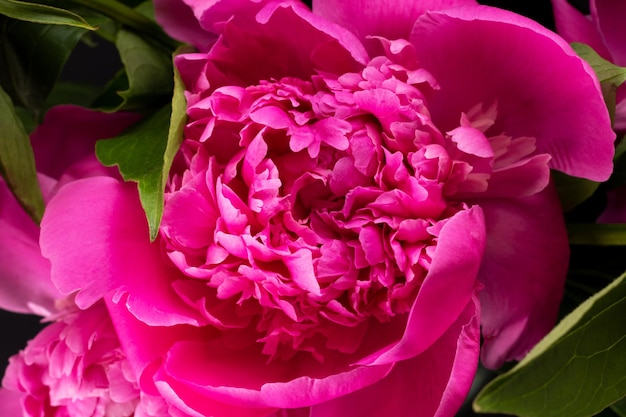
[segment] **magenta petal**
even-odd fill
[[[52,107],[45,115],[43,123],[37,127],[31,136],[31,140],[35,156],[37,171],[55,179],[59,179],[66,169],[94,153],[96,140],[113,137],[119,134],[141,118],[138,114],[120,112],[112,113],[99,112],[81,107],[70,105]]]
[[[385,377],[393,365],[347,367],[336,363],[330,358],[323,364],[304,356],[292,361],[267,362],[267,357],[259,353],[255,347],[247,350],[230,349],[219,343],[180,342],[169,352],[160,381],[169,385],[178,387],[176,391],[184,399],[191,402],[195,397],[206,398],[240,407],[262,408],[298,408],[330,400],[365,387]]]
[[[457,319],[471,298],[475,288],[477,275],[482,259],[486,239],[485,234],[483,213],[479,207],[474,207],[465,211],[459,212],[444,225],[440,233],[432,264],[410,312],[405,331],[400,341],[362,360],[360,364],[374,365],[390,363],[411,358],[429,348]]]
[[[244,14],[238,15],[224,25],[222,36],[208,54],[208,59],[219,64],[219,69],[231,77],[230,85],[242,83],[249,85],[257,83],[261,80],[277,79],[288,76],[306,79],[319,70],[337,73],[353,72],[357,70],[368,60],[366,51],[358,39],[349,31],[313,14],[303,4],[292,2],[271,2],[252,18]],[[332,61],[326,58],[333,55]]]
[[[164,263],[157,244],[150,243],[145,215],[140,205],[135,185],[122,183],[110,177],[93,177],[70,183],[63,187],[48,205],[41,226],[41,252],[52,262],[52,280],[63,294],[77,293],[76,302],[79,307],[86,308],[113,290],[120,298],[125,292],[129,294],[128,307],[135,315],[145,322],[157,325],[171,325],[181,323],[196,323],[195,313],[175,296],[169,284],[178,276],[172,267]]]
[[[514,200],[508,199],[484,200],[480,204],[484,211],[487,225],[487,246],[479,277],[486,287],[481,294],[483,342],[482,360],[487,367],[498,368],[505,360],[520,359],[552,328],[556,320],[568,264],[569,250],[568,241],[559,202],[552,184],[543,191],[531,197]]]
[[[191,8],[182,0],[154,0],[154,8],[156,20],[169,35],[178,40],[192,45],[200,50],[207,50],[217,37],[217,36],[204,30],[195,16]]]
[[[380,36],[390,39],[408,39],[415,20],[426,11],[439,10],[478,4],[473,0],[430,0],[418,1],[412,0],[384,1],[362,0],[313,0],[313,12],[327,19],[351,30],[359,39],[364,40],[368,36]]]
[[[626,186],[620,186],[620,187],[607,191],[607,202],[606,207],[597,220],[598,223],[626,223]]]
[[[552,0],[556,27],[559,34],[569,43],[576,42],[584,43],[590,46],[599,54],[606,59],[612,59],[598,30],[592,21],[586,17],[566,0]]]
[[[325,403],[313,406],[310,417],[341,417],[348,416],[371,417],[387,416],[402,417],[452,417],[460,407],[470,389],[477,367],[480,344],[478,300],[475,295],[469,301],[465,309],[453,325],[426,351],[414,358],[398,362],[390,374],[380,381],[354,393]]]
[[[172,345],[179,340],[198,340],[210,333],[199,327],[182,325],[165,327],[151,326],[139,320],[129,312],[124,298],[118,302],[114,302],[110,299],[106,300],[107,308],[125,354],[138,379],[141,374],[152,363],[157,363],[162,360]],[[154,389],[150,382],[146,387],[142,386],[142,391]],[[156,391],[149,393],[156,396]],[[144,379],[141,383],[147,383]]]
[[[626,2],[614,0],[591,0],[590,5],[593,18],[608,49],[612,57],[615,64],[622,66],[626,66],[626,47],[625,43],[626,35],[626,26],[623,19],[626,15]]]
[[[435,78],[441,87],[429,101],[433,119],[443,129],[450,130],[458,125],[459,115],[478,104],[497,104],[498,116],[493,129],[514,137],[533,137],[537,139],[537,152],[552,155],[551,167],[571,175],[602,181],[608,178],[612,170],[613,142],[615,135],[611,128],[609,116],[596,78],[588,64],[579,58],[564,40],[532,20],[501,9],[479,6],[427,13],[418,19],[411,36],[419,61]]]

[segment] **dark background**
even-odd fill
[[[114,46],[100,39],[95,47],[80,43],[71,57],[61,77],[63,80],[94,85],[104,85],[114,75],[121,65]],[[0,344],[0,374],[3,374],[8,358],[24,347],[27,341],[33,337],[43,326],[39,317],[12,313],[0,310],[0,333],[2,337]],[[527,16],[536,20],[548,28],[554,29],[552,9],[550,2],[545,0],[541,1],[531,2],[524,0],[493,0],[480,2],[484,4],[505,8]],[[584,11],[585,0],[571,1]],[[469,413],[463,415],[473,415]]]

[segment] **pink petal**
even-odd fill
[[[607,202],[606,207],[597,220],[598,223],[626,223],[626,186],[623,186],[607,191]]]
[[[176,391],[185,401],[201,403],[202,398],[209,399],[236,406],[265,409],[278,408],[298,408],[331,400],[369,385],[385,377],[391,369],[391,365],[349,367],[329,358],[322,364],[309,357],[301,357],[288,361],[280,361],[268,362],[266,356],[260,354],[255,347],[245,350],[230,349],[219,343],[179,342],[170,350],[162,373],[158,375],[158,381],[177,388]]]
[[[173,294],[170,284],[178,275],[174,268],[164,262],[157,243],[150,243],[145,215],[139,202],[136,185],[120,182],[110,177],[93,177],[70,183],[62,188],[49,204],[41,225],[41,252],[52,262],[52,280],[63,294],[77,293],[76,302],[79,307],[86,308],[113,290],[120,298],[125,292],[129,293],[128,308],[141,319],[151,324],[170,325],[181,323],[197,323],[196,314]]]
[[[435,123],[446,131],[456,127],[460,114],[479,104],[497,103],[498,117],[492,129],[514,137],[535,137],[537,141],[537,152],[551,154],[551,167],[574,176],[581,176],[598,181],[607,180],[612,170],[613,142],[615,135],[611,129],[608,112],[592,69],[578,57],[565,41],[534,21],[504,10],[481,6],[426,13],[418,19],[411,35],[419,61],[435,78],[441,87],[428,101]]]
[[[212,334],[210,330],[191,326],[173,326],[165,327],[151,326],[137,319],[128,309],[124,298],[117,302],[107,299],[106,304],[121,345],[128,360],[141,385],[141,389],[152,395],[158,395],[150,379],[154,370],[146,369],[150,365],[154,363],[160,363],[175,342],[181,340],[201,340]],[[138,378],[144,371],[148,377],[148,380]]]
[[[42,256],[39,246],[39,228],[25,212],[9,190],[4,180],[0,179],[0,237],[0,308],[21,313],[34,313],[46,316],[54,310],[54,300],[62,296],[54,286],[50,278],[50,262]]]
[[[586,17],[566,0],[552,0],[556,26],[558,34],[564,38],[568,43],[577,42],[584,43],[590,46],[599,54],[606,59],[610,60],[611,56],[605,45],[603,40],[598,30],[592,21]]]
[[[624,41],[626,38],[626,25],[624,25],[624,16],[626,16],[626,2],[613,0],[590,0],[590,6],[592,15],[606,46],[612,57],[612,62],[621,66],[626,66],[626,46]]]
[[[162,28],[172,37],[180,41],[191,44],[199,50],[207,50],[217,37],[216,35],[206,31],[200,25],[191,8],[182,0],[154,0],[154,6],[155,18]]]
[[[499,367],[505,360],[520,359],[554,326],[558,311],[568,264],[569,248],[560,205],[554,188],[552,184],[543,191],[531,197],[516,199],[493,199],[479,202],[485,213],[487,228],[487,246],[479,277],[485,288],[481,294],[482,320],[484,343],[482,357],[484,364],[491,368]]]
[[[514,198],[530,196],[539,192],[547,186],[550,180],[550,171],[548,167],[548,163],[551,158],[547,155],[535,155],[527,160],[509,166],[504,169],[494,172],[489,180],[489,188],[482,194],[480,198],[491,197],[503,197]]]
[[[20,393],[4,388],[0,388],[0,414],[4,417],[22,417],[24,416],[22,407],[23,397]]]
[[[343,397],[313,406],[310,417],[339,417],[348,416],[371,417],[387,416],[402,417],[452,417],[460,407],[471,386],[477,366],[480,345],[478,300],[475,294],[454,324],[426,351],[414,358],[398,362],[390,374],[379,382]]]
[[[117,136],[141,117],[137,114],[120,112],[112,113],[99,112],[81,107],[70,105],[52,107],[46,114],[43,121],[31,135],[31,140],[35,156],[37,171],[58,180],[67,168],[87,157],[94,154],[96,140]]]
[[[439,10],[478,4],[473,0],[425,0],[421,1],[407,0],[399,0],[394,2],[365,0],[313,0],[313,12],[352,31],[363,42],[367,36],[380,36],[390,39],[408,39],[415,21],[419,16],[428,11]]]
[[[256,84],[261,80],[279,79],[286,76],[292,76],[307,79],[318,70],[341,74],[358,70],[368,59],[364,47],[352,33],[345,29],[313,14],[302,4],[294,2],[270,2],[255,16],[251,16],[247,13],[238,14],[222,26],[221,37],[208,54],[209,60],[218,63],[221,71],[236,79],[230,85],[242,82],[246,85]]]
[[[476,282],[476,278],[481,262],[485,245],[485,234],[483,214],[479,206],[457,213],[443,227],[438,238],[438,243],[430,269],[419,292],[408,318],[405,330],[400,341],[360,361],[359,364],[376,365],[390,363],[411,358],[425,351],[457,320],[473,294]]]

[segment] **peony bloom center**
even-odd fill
[[[306,80],[288,78],[266,81],[248,87],[228,86],[215,89],[191,103],[183,147],[168,186],[161,236],[169,258],[187,276],[172,285],[180,297],[202,313],[208,324],[218,329],[234,347],[260,342],[269,359],[286,359],[299,352],[308,352],[321,361],[328,349],[350,354],[358,348],[371,320],[387,322],[408,313],[437,252],[438,233],[449,218],[473,205],[475,197],[493,187],[498,194],[498,178],[513,167],[533,165],[534,139],[492,134],[497,115],[496,105],[479,103],[459,116],[459,127],[443,133],[434,123],[428,109],[428,96],[437,92],[437,81],[417,63],[410,43],[382,40],[388,54],[374,58],[360,72],[337,75],[322,72]],[[547,169],[547,156],[536,161]]]

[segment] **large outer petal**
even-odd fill
[[[402,417],[453,417],[469,391],[476,370],[480,345],[478,300],[475,295],[468,303],[465,309],[458,319],[441,338],[426,351],[414,358],[399,362],[388,376],[375,384],[349,395],[312,407],[311,417],[339,417],[348,416],[371,417],[387,416]]]
[[[487,367],[496,368],[506,360],[521,359],[553,326],[556,320],[568,266],[569,246],[559,201],[554,188],[551,183],[545,190],[531,197],[516,199],[490,199],[479,202],[485,213],[487,228],[487,246],[479,277],[486,287],[481,294],[482,326],[484,341],[482,360]]]
[[[616,64],[622,66],[626,66],[626,26],[623,21],[626,15],[626,2],[615,0],[592,0],[590,3],[591,12],[594,20],[607,47],[613,59],[611,60]]]
[[[602,181],[608,178],[612,170],[613,142],[615,135],[611,129],[609,116],[596,78],[588,64],[579,58],[564,40],[534,21],[507,11],[485,6],[461,8],[423,14],[417,21],[410,37],[422,66],[433,74],[442,89],[434,93],[428,102],[433,118],[443,131],[457,127],[460,113],[479,103],[490,104],[497,101],[498,115],[494,129],[515,137],[528,136],[537,138],[537,152],[552,155],[551,167],[571,175]]]
[[[43,255],[52,261],[52,279],[61,292],[66,294],[77,292],[75,304],[85,309],[110,292],[114,292],[117,299],[129,293],[127,304],[130,311],[144,321],[156,325],[172,325],[182,323],[197,323],[196,313],[178,299],[170,287],[171,282],[178,277],[178,272],[163,260],[157,243],[150,243],[145,215],[140,204],[135,184],[123,183],[111,177],[93,177],[72,182],[63,187],[49,204],[42,220],[40,242]]]
[[[399,341],[382,349],[359,362],[360,364],[377,365],[395,362],[411,358],[423,352],[443,334],[462,312],[474,292],[477,274],[480,267],[486,240],[483,213],[479,207],[474,207],[468,210],[459,212],[444,225],[438,238],[438,242],[431,266],[408,317],[407,324]],[[376,340],[375,332],[370,332],[369,339]]]
[[[427,11],[442,10],[455,7],[474,6],[478,3],[473,0],[426,0],[422,1],[408,0],[389,1],[369,0],[312,0],[313,12],[352,31],[361,41],[365,41],[367,36],[380,36],[390,39],[408,39],[416,19]]]
[[[289,360],[268,362],[267,356],[261,354],[257,346],[244,350],[229,349],[220,340],[213,343],[191,342],[179,342],[170,350],[162,371],[157,376],[159,384],[175,387],[178,395],[187,403],[201,403],[203,398],[237,407],[262,409],[283,408],[299,408],[328,401],[363,388],[384,378],[392,368],[393,364],[374,366],[346,366],[342,358],[325,357],[324,363],[320,363],[309,356],[297,356]]]
[[[275,361],[268,363],[267,358],[254,346],[247,350],[234,350],[223,345],[218,331],[209,327],[179,326],[164,327],[150,326],[137,320],[122,303],[108,301],[108,308],[127,357],[140,379],[141,389],[152,395],[160,394],[179,409],[191,415],[211,415],[217,417],[243,416],[256,417],[269,415],[279,408],[296,408],[338,397],[379,380],[389,372],[391,365],[351,367],[330,357],[322,364],[307,356],[297,357],[290,361]]]

